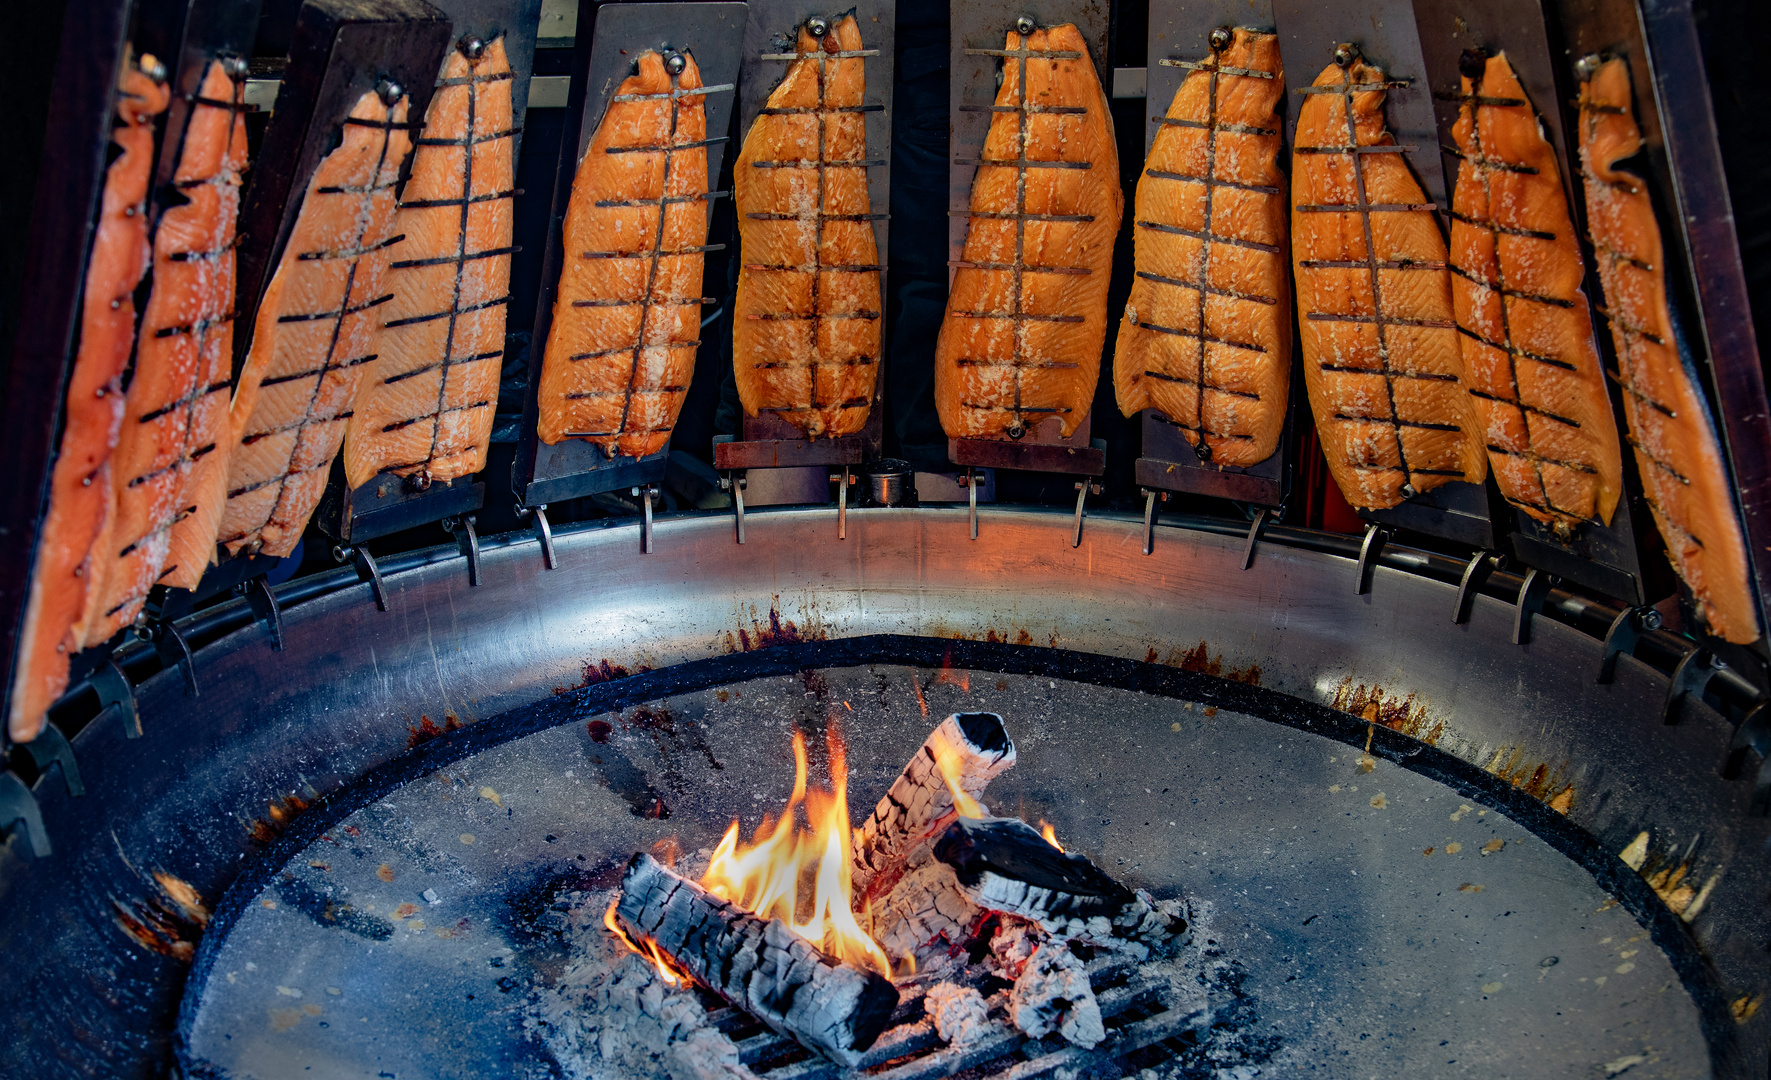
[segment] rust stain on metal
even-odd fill
[[[1333,708],[1348,713],[1374,725],[1380,725],[1432,745],[1436,744],[1444,731],[1444,723],[1431,717],[1427,707],[1414,692],[1402,697],[1375,685],[1355,684],[1352,676],[1346,676],[1337,686],[1331,704]]]
[[[1763,1003],[1764,995],[1759,993],[1748,993],[1737,998],[1731,1003],[1730,1010],[1736,1022],[1743,1025],[1753,1019]]]
[[[1487,771],[1511,783],[1514,787],[1540,800],[1564,815],[1571,810],[1576,794],[1575,788],[1567,776],[1570,763],[1566,760],[1552,767],[1548,762],[1535,762],[1528,759],[1522,747],[1503,747],[1496,750],[1485,767]]]
[[[210,912],[195,887],[164,871],[155,871],[152,875],[162,895],[149,895],[127,904],[114,898],[111,902],[116,924],[135,942],[149,951],[186,963],[192,959],[195,947],[210,919]]]
[[[421,715],[419,727],[408,726],[409,737],[407,743],[409,749],[436,738],[448,732],[456,730],[463,726],[461,722],[453,713],[445,713],[444,725],[440,727],[426,715]]]
[[[258,843],[267,845],[277,839],[295,816],[308,808],[309,803],[294,792],[278,800],[267,804],[267,818],[253,819],[248,828],[249,838]]]
[[[1159,658],[1158,650],[1154,647],[1148,648],[1144,659],[1146,663],[1159,663],[1193,673],[1199,673],[1252,685],[1261,685],[1262,669],[1258,664],[1251,664],[1245,667],[1226,665],[1222,652],[1214,655],[1208,642],[1202,640],[1189,648],[1172,647],[1165,657]]]

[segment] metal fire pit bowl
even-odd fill
[[[423,555],[387,576],[387,612],[343,573],[285,612],[283,652],[243,613],[209,617],[226,634],[196,650],[197,698],[171,670],[137,687],[145,736],[131,743],[109,715],[74,738],[88,794],[70,799],[53,773],[36,787],[56,854],[30,862],[15,839],[0,857],[0,946],[8,960],[0,1073],[156,1075],[174,1061],[203,1077],[550,1075],[551,1061],[521,1030],[526,999],[545,990],[561,959],[544,917],[563,891],[596,886],[632,852],[672,836],[687,850],[709,846],[734,814],[749,828],[790,786],[789,733],[840,721],[850,742],[852,808],[868,808],[936,720],[960,707],[1001,711],[1020,745],[1020,763],[989,789],[994,809],[1052,821],[1063,838],[1130,883],[1211,903],[1210,931],[1237,978],[1218,1015],[1245,1034],[1239,1077],[1317,1069],[1327,1075],[1761,1076],[1764,1062],[1766,821],[1746,815],[1751,783],[1720,778],[1732,727],[1693,695],[1664,723],[1667,677],[1627,655],[1609,684],[1596,684],[1601,633],[1610,613],[1555,592],[1516,646],[1512,606],[1484,595],[1459,625],[1446,560],[1392,547],[1363,594],[1343,541],[1269,525],[1246,572],[1243,539],[1223,523],[1162,524],[1146,557],[1140,521],[1092,514],[1075,549],[1070,515],[992,509],[971,542],[964,510],[854,510],[843,542],[827,509],[755,514],[742,547],[721,517],[664,519],[649,557],[628,525],[558,534],[556,570],[520,537],[487,543],[476,588],[458,557]],[[1649,872],[1682,869],[1684,920],[1617,856],[1645,831]],[[1663,662],[1675,643],[1661,633],[1640,651]]]

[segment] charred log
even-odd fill
[[[1054,1031],[1060,1032],[1068,1042],[1091,1049],[1105,1037],[1104,1022],[1084,965],[1062,942],[1048,942],[1037,950],[1014,985],[1010,1001],[1010,1011],[1016,1026],[1031,1037],[1040,1038]]]
[[[1186,931],[1186,920],[1160,909],[1150,898],[1119,883],[1085,857],[1061,851],[1020,819],[974,819],[961,817],[946,827],[932,847],[935,860],[953,869],[956,880],[977,907],[1021,916],[1059,937],[1117,938],[1151,947],[1162,946]]]
[[[613,914],[619,925],[633,940],[649,940],[692,978],[778,1032],[845,1065],[853,1066],[885,1027],[899,999],[896,989],[883,976],[834,960],[794,933],[779,919],[763,920],[711,895],[641,852],[630,861]]]
[[[857,897],[865,899],[885,895],[905,871],[907,858],[918,842],[924,840],[943,818],[955,812],[955,800],[938,763],[946,755],[962,792],[976,800],[991,780],[1014,764],[1017,752],[998,714],[981,712],[952,714],[936,726],[862,826],[854,851],[853,886]]]
[[[974,904],[959,884],[952,868],[932,860],[923,862],[903,875],[875,909],[876,939],[896,965],[907,957],[915,957],[917,972],[926,970],[933,954],[950,954],[965,947],[971,941],[985,913]]]

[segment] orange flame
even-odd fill
[[[1041,833],[1046,842],[1056,849],[1062,854],[1065,850],[1056,837],[1055,830],[1053,826],[1041,819],[1040,823],[1041,829]]]
[[[650,938],[644,938],[637,945],[623,930],[614,916],[620,899],[618,895],[612,900],[605,914],[604,925],[627,947],[653,964],[662,980],[669,986],[674,988],[688,984],[691,980],[690,976],[677,967],[656,945]]]
[[[970,818],[981,819],[988,815],[983,806],[960,786],[961,760],[958,748],[952,745],[937,727],[936,737],[932,739],[932,749],[937,767],[948,788],[956,809],[960,815]]]
[[[891,967],[881,947],[860,927],[852,909],[851,862],[851,831],[846,795],[846,762],[842,745],[833,727],[828,740],[832,791],[807,791],[808,764],[803,738],[795,733],[793,745],[797,777],[787,807],[776,822],[765,817],[748,846],[739,844],[739,824],[735,819],[720,842],[700,883],[713,894],[765,918],[781,918],[794,931],[835,957],[890,977]],[[807,829],[798,829],[794,811],[804,806]]]

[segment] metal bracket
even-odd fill
[[[631,488],[631,495],[640,500],[642,513],[641,529],[642,553],[650,554],[654,552],[653,535],[653,500],[659,496],[659,487],[655,484],[649,484],[642,487]]]
[[[351,548],[334,548],[334,558],[341,562],[349,561],[353,563],[360,582],[368,583],[371,587],[374,601],[378,609],[384,612],[388,610],[385,583],[378,566],[365,545],[358,545]]]
[[[199,689],[194,670],[194,662],[188,643],[172,621],[164,621],[153,625],[151,630],[154,647],[163,664],[168,667],[178,666],[184,676],[186,697],[199,697]]]
[[[840,474],[834,473],[830,475],[830,481],[838,485],[837,499],[838,513],[839,539],[846,540],[847,490],[858,479],[851,474],[850,467],[845,463]]]
[[[1099,494],[1102,490],[1099,484],[1088,478],[1075,483],[1075,487],[1078,493],[1075,508],[1072,547],[1077,548],[1081,543],[1085,510],[1085,501],[1089,494]]]
[[[1171,493],[1149,488],[1142,488],[1145,499],[1143,554],[1147,556],[1153,554],[1154,536],[1158,503],[1168,501]]]
[[[236,587],[236,591],[244,595],[256,618],[264,623],[270,635],[272,651],[283,651],[283,636],[279,603],[266,578],[262,574]]]
[[[88,683],[98,695],[101,712],[114,707],[119,711],[126,739],[140,738],[143,732],[132,686],[114,660],[107,659],[88,676]]]
[[[1614,679],[1618,658],[1626,653],[1632,655],[1643,634],[1659,629],[1663,618],[1652,606],[1625,608],[1612,622],[1604,639],[1604,654],[1595,681],[1600,684],[1610,684]]]
[[[1679,661],[1670,678],[1663,708],[1663,722],[1668,725],[1676,725],[1681,717],[1681,707],[1686,698],[1693,695],[1701,699],[1711,677],[1725,666],[1709,650],[1699,647],[1691,650]]]
[[[448,518],[443,520],[442,525],[456,540],[459,552],[467,561],[470,588],[480,586],[480,546],[472,515],[464,515],[459,518]]]
[[[0,772],[0,830],[11,831],[22,821],[34,856],[42,859],[52,854],[52,849],[36,799],[20,778],[9,772]]]
[[[970,539],[976,540],[979,535],[977,492],[979,477],[976,471],[968,467],[965,474],[964,483],[968,490],[968,511],[969,533]]]
[[[1275,512],[1264,506],[1258,507],[1247,534],[1241,569],[1245,571],[1251,568],[1257,545],[1267,523],[1278,516]]]
[[[736,543],[745,545],[745,513],[743,499],[743,491],[747,485],[747,478],[741,474],[734,472],[721,479],[719,483],[720,490],[730,492],[735,515],[735,529]]]
[[[1389,532],[1375,524],[1369,524],[1365,533],[1357,563],[1357,575],[1356,594],[1369,594],[1377,560],[1389,538]]]
[[[63,733],[52,723],[48,723],[34,740],[22,746],[28,751],[41,777],[46,777],[51,767],[58,767],[70,798],[85,796],[85,787],[71,746]]]
[[[1532,616],[1540,612],[1548,593],[1554,582],[1553,576],[1543,571],[1533,568],[1527,572],[1517,595],[1515,607],[1515,618],[1512,641],[1516,645],[1524,645],[1530,642],[1530,621]]]
[[[533,527],[540,545],[545,569],[551,570],[556,568],[556,556],[551,525],[546,514],[546,504],[541,504],[529,509],[534,514]]]
[[[1476,552],[1467,563],[1459,584],[1453,619],[1454,624],[1462,624],[1467,622],[1472,612],[1474,603],[1483,586],[1502,560],[1498,552],[1484,549]]]

